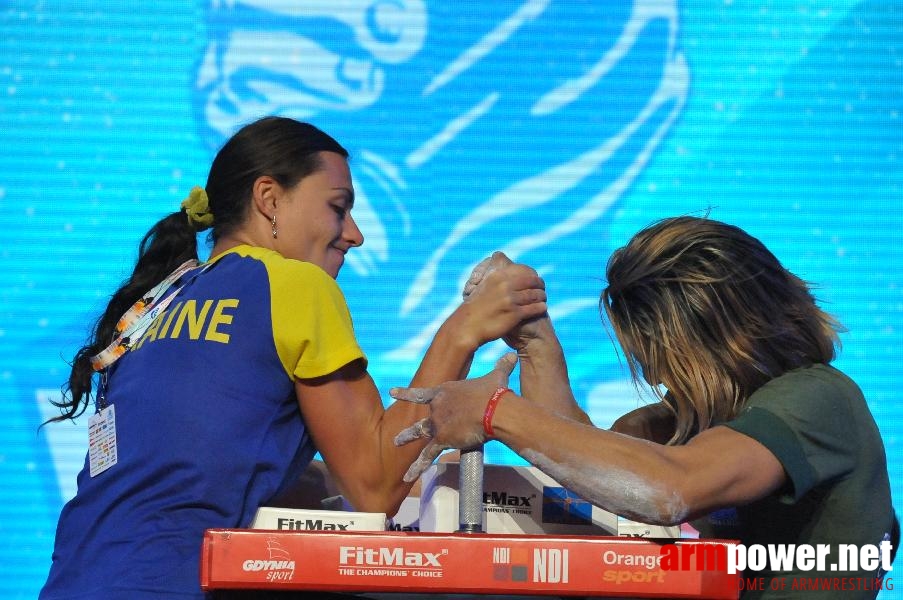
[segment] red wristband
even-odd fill
[[[499,387],[492,395],[487,403],[482,420],[484,433],[489,437],[494,437],[494,434],[492,426],[492,419],[497,406],[502,396],[507,392],[512,391],[506,387]]]

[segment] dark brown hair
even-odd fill
[[[332,152],[347,157],[349,153],[336,140],[313,125],[282,117],[265,117],[243,127],[223,145],[212,162],[205,188],[214,222],[210,237],[213,242],[239,228],[249,216],[253,183],[262,175],[269,175],[285,188],[292,188],[303,178],[323,168],[319,152]],[[185,261],[198,258],[197,232],[181,209],[161,219],[145,235],[139,245],[137,262],[131,275],[112,296],[106,308],[97,321],[89,340],[76,353],[61,402],[54,402],[61,410],[61,415],[50,421],[75,419],[87,409],[92,390],[94,375],[90,359],[111,343],[118,320],[141,296],[166,277]]]

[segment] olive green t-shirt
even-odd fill
[[[738,416],[724,425],[753,438],[769,449],[782,464],[787,476],[787,483],[774,494],[737,509],[733,520],[729,511],[718,511],[702,522],[694,523],[704,537],[739,538],[744,546],[776,544],[827,544],[831,552],[825,562],[825,571],[747,571],[746,577],[765,577],[765,589],[746,593],[743,598],[800,598],[810,586],[820,587],[817,598],[872,598],[878,593],[874,586],[878,571],[833,571],[830,566],[838,563],[838,544],[876,545],[889,537],[894,519],[884,446],[874,419],[859,388],[850,378],[829,365],[818,364],[789,372],[765,384],[750,397]],[[770,590],[772,582],[778,591]]]

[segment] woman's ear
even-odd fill
[[[276,212],[278,198],[282,187],[271,176],[265,175],[257,178],[253,184],[252,189],[252,200],[255,210],[266,218],[268,221],[272,219]]]

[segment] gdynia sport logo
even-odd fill
[[[767,573],[769,577],[768,586],[774,589],[804,589],[808,590],[843,589],[847,590],[866,589],[893,589],[892,579],[882,577],[892,569],[892,545],[888,539],[876,545],[836,544],[833,554],[831,544],[755,544],[748,546],[740,544],[665,544],[660,548],[659,566],[662,571],[718,571],[730,574],[744,573],[742,584],[752,589],[764,589],[765,578],[758,578],[758,573]],[[781,577],[782,573],[793,573],[793,577]],[[870,577],[862,577],[863,573],[874,574]],[[838,573],[826,578],[825,573]],[[818,576],[805,577],[810,572]]]

